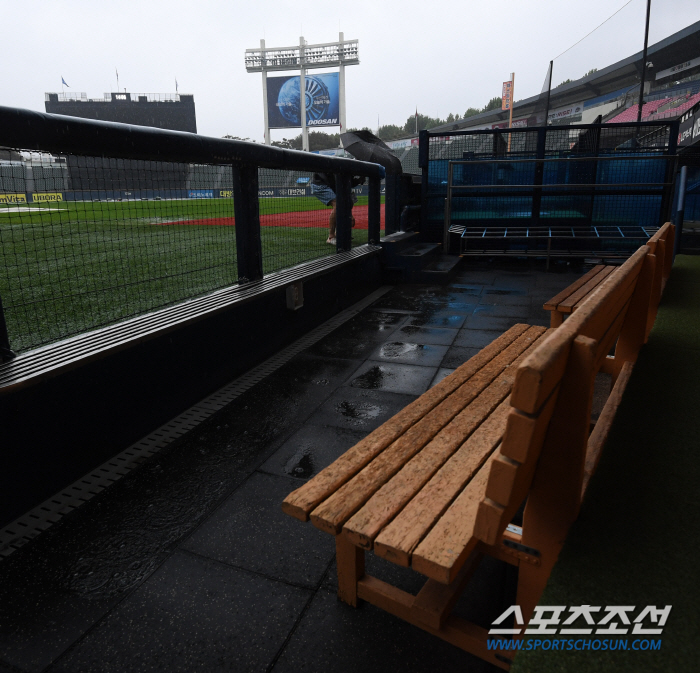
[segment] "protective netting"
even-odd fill
[[[451,180],[450,224],[485,227],[542,226],[656,227],[667,214],[673,174],[673,157],[668,154],[670,136],[668,124],[659,126],[604,125],[586,129],[579,127],[536,129],[509,132],[505,130],[449,136],[430,136],[429,152],[427,219],[427,233],[439,241],[443,237],[448,186]]]
[[[35,155],[16,147],[13,155],[25,159],[0,164],[0,290],[11,346],[16,353],[186,300],[238,282],[232,166],[127,160],[96,157]],[[259,202],[264,274],[336,252],[327,242],[331,210],[310,193],[311,172],[259,169]],[[359,189],[353,245],[367,243],[367,187]]]

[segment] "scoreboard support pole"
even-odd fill
[[[271,145],[271,140],[269,124],[268,106],[267,87],[267,71],[263,67],[262,72],[263,100],[264,116],[264,144]],[[265,40],[261,38],[260,43],[261,50],[264,54],[265,48]]]
[[[306,115],[306,88],[305,84],[306,74],[306,69],[302,66],[300,70],[300,112],[302,132],[302,150],[308,152],[309,148],[308,131]],[[304,49],[306,42],[302,35],[300,38],[300,63],[304,63]]]
[[[340,133],[347,132],[346,123],[346,107],[345,84],[345,65],[343,64],[344,52],[343,46],[344,38],[344,33],[340,31],[339,36],[340,49],[339,50],[340,61],[339,70],[339,113]]]

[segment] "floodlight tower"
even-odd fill
[[[300,112],[300,124],[302,131],[302,146],[305,151],[309,150],[307,121],[306,76],[308,69],[338,67],[338,83],[339,111],[338,124],[325,124],[326,126],[339,125],[342,133],[346,128],[345,66],[359,64],[358,40],[344,40],[344,35],[341,31],[338,42],[308,45],[302,35],[298,46],[277,48],[266,48],[264,40],[260,40],[260,47],[245,50],[245,63],[247,72],[262,72],[262,78],[265,133],[265,143],[270,144],[270,133],[268,99],[267,73],[271,71],[282,71],[299,70]]]

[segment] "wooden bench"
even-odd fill
[[[558,327],[568,315],[574,312],[605,279],[618,268],[617,266],[597,265],[587,273],[543,305],[544,310],[550,311],[550,327]],[[675,228],[670,222],[662,226],[649,240],[646,245],[650,247],[653,254],[662,261],[657,267],[653,293],[651,303],[657,308],[666,281],[670,273],[673,259],[673,247]],[[647,328],[649,332],[654,321],[656,313],[655,309],[650,314],[650,323]]]
[[[542,592],[570,526],[575,519],[639,349],[644,342],[656,260],[649,246],[642,246],[615,274],[609,275],[565,323],[555,329],[517,324],[287,497],[282,510],[335,536],[340,599],[355,607],[363,599],[507,671],[512,655],[488,650],[486,629],[449,613],[485,553],[518,567],[517,601],[527,622]],[[364,555],[367,550],[399,565],[410,567],[428,578],[422,590],[415,596],[364,573]],[[594,379],[615,343],[614,363],[619,375],[593,433],[589,432]],[[526,499],[521,533],[506,528]]]

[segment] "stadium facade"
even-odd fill
[[[594,123],[599,115],[604,123],[636,121],[642,63],[642,51],[580,79],[552,89],[547,123],[561,125]],[[700,20],[648,48],[647,62],[653,63],[647,70],[642,119],[647,121],[677,119],[700,100]],[[446,132],[452,130],[507,128],[509,112],[498,109],[486,112],[431,129],[437,132]],[[538,95],[515,102],[513,109],[513,127],[532,126],[531,120],[540,99]]]
[[[103,98],[91,99],[84,93],[45,93],[45,108],[47,113],[58,114],[82,118],[114,122],[194,133],[197,132],[194,97],[190,94],[133,94],[126,92],[105,93]]]

